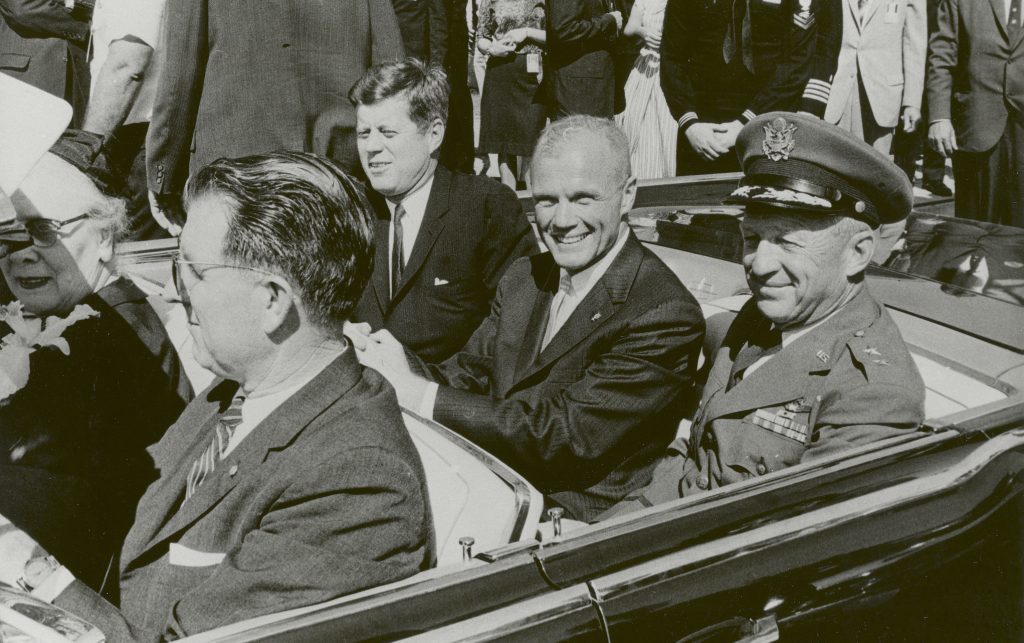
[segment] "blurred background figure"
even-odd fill
[[[555,119],[574,114],[583,114],[608,118],[614,117],[616,103],[616,79],[613,53],[623,27],[623,10],[618,0],[559,0],[546,6],[546,52],[544,72],[550,115]]]
[[[176,353],[158,317],[142,292],[129,280],[118,275],[115,245],[125,226],[124,203],[105,194],[110,175],[94,135],[71,133],[58,142],[11,196],[17,218],[0,223],[0,271],[27,313],[47,320],[47,327],[53,327],[81,303],[99,314],[73,322],[61,335],[67,342],[67,353],[52,345],[31,352],[27,384],[0,404],[0,512],[29,534],[86,584],[98,589],[108,565],[132,523],[137,501],[157,475],[146,448],[159,440],[192,395]],[[0,334],[19,329],[13,321]]]
[[[955,185],[956,216],[1024,228],[1024,59],[1021,55],[1024,32],[1021,26],[1021,0],[983,1],[940,0],[937,12],[937,29],[930,40],[927,75],[930,145],[945,156],[952,156]]]
[[[84,115],[90,84],[87,50],[93,3],[73,1],[69,4],[65,2],[32,0],[0,0],[0,71],[68,101],[75,110],[71,126],[79,126]]]
[[[485,80],[481,98],[481,118],[479,151],[484,154],[497,154],[501,182],[514,189],[521,178],[528,181],[528,166],[533,147],[546,121],[545,107],[540,91],[543,48],[546,39],[545,26],[545,8],[543,0],[483,0],[479,16],[477,46],[480,52],[488,56]]]
[[[152,111],[160,67],[160,59],[156,52],[160,50],[162,22],[166,0],[97,0],[92,21],[92,57],[90,64],[92,83],[89,102],[82,128],[105,137],[112,169],[126,178],[125,189],[129,227],[125,240],[141,240],[166,236],[166,232],[151,217],[146,184],[145,140]]]
[[[894,161],[907,175],[911,182],[915,183],[916,167],[919,158],[922,163],[922,187],[937,197],[952,197],[952,191],[944,182],[946,167],[946,158],[926,144],[929,120],[926,101],[922,99],[920,124],[912,132],[908,132],[903,128],[897,127],[894,135],[893,146]],[[937,28],[936,15],[938,0],[926,0],[928,34],[930,38]]]
[[[616,116],[616,123],[626,134],[630,144],[630,155],[634,175],[639,179],[675,176],[677,126],[661,90],[660,75],[660,47],[667,0],[636,0],[623,32],[625,36],[639,37],[643,44],[625,84],[625,110]]]
[[[163,67],[146,144],[149,188],[157,205],[153,216],[181,219],[180,194],[189,173],[220,157],[235,157],[281,149],[312,152],[336,160],[349,170],[359,170],[355,144],[355,111],[344,98],[354,82],[373,64],[403,57],[403,47],[397,19],[389,0],[339,0],[313,3],[302,0],[251,3],[239,1],[209,3],[198,0],[168,0],[164,34]]]
[[[927,20],[923,0],[844,0],[842,45],[824,119],[850,132],[884,154],[891,153],[894,128],[901,125],[905,132],[914,132],[920,119],[924,80],[924,69],[927,44]]]

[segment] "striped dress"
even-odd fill
[[[635,62],[625,86],[626,107],[624,111],[616,116],[616,122],[629,138],[631,159],[634,175],[640,178],[659,178],[676,175],[676,142],[678,127],[670,112],[660,85],[659,73],[660,67],[659,49],[667,0],[637,0],[631,11],[642,11],[642,24],[647,33],[644,44]]]

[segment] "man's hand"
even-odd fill
[[[620,11],[613,11],[607,14],[613,16],[616,24],[616,32],[621,35],[623,28],[623,20],[622,15]]]
[[[722,144],[727,145],[729,149],[732,149],[735,145],[737,137],[743,126],[739,120],[735,120],[730,122],[721,124],[716,128],[716,132],[719,132],[719,139]],[[725,128],[721,130],[718,128]]]
[[[357,351],[364,351],[370,341],[370,336],[372,332],[372,328],[369,324],[364,322],[356,323],[346,321],[343,326],[343,333]]]
[[[920,109],[908,106],[903,109],[902,118],[903,131],[906,133],[910,133],[916,130],[921,117]]]
[[[0,515],[0,581],[14,586],[24,573],[25,565],[30,559],[39,556],[45,556],[46,552],[30,537],[18,528],[6,518]]]
[[[363,350],[357,350],[357,357],[362,365],[378,371],[389,381],[396,391],[400,405],[415,412],[419,410],[428,382],[427,380],[413,373],[409,366],[404,347],[389,331],[383,329],[370,335]]]
[[[950,157],[957,149],[956,136],[950,120],[944,119],[935,122],[931,124],[928,134],[929,143],[935,151],[946,157]]]
[[[173,236],[180,236],[181,228],[185,221],[185,217],[179,196],[170,194],[157,194],[149,191],[149,201],[153,218],[161,227]]]
[[[707,123],[694,123],[685,132],[687,140],[696,153],[706,160],[712,161],[716,159],[722,154],[727,153],[729,149],[722,140],[721,136],[726,130],[722,125]]]

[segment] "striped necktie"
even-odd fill
[[[228,408],[218,420],[215,426],[215,435],[211,443],[198,459],[193,463],[188,475],[186,483],[186,501],[192,496],[196,490],[214,470],[218,462],[222,459],[236,428],[242,421],[242,407],[245,397],[237,394],[232,400]]]
[[[567,300],[576,295],[569,273],[565,273],[560,277],[559,290],[552,299],[549,321],[544,334],[541,348],[542,352],[561,328],[574,309]]]

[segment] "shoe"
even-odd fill
[[[949,197],[953,195],[953,191],[940,180],[935,181],[925,181],[922,183],[922,187],[936,197]]]

